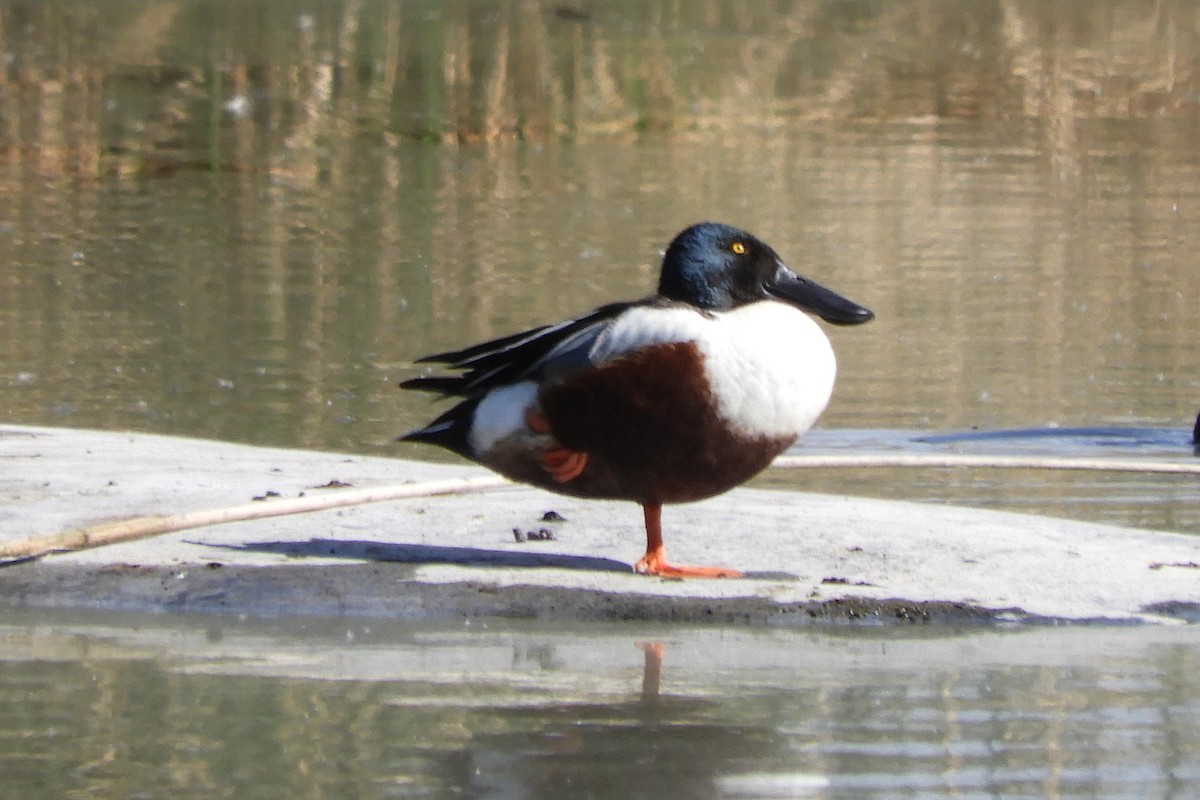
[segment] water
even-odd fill
[[[1200,397],[1200,130],[1197,126],[1200,13],[1187,2],[619,2],[599,4],[332,1],[43,4],[0,2],[0,421],[158,432],[407,457],[440,457],[392,439],[435,413],[427,399],[396,390],[419,356],[651,291],[661,248],[684,224],[710,218],[742,224],[768,240],[794,267],[875,310],[872,325],[830,332],[842,366],[833,404],[802,450],[1023,452],[1185,458]],[[364,675],[362,635],[258,632],[228,660],[205,649],[242,636],[232,622],[193,623],[121,619],[100,627],[13,621],[2,653],[3,773],[21,775],[21,796],[190,794],[252,796],[628,796],[631,780],[662,796],[1187,796],[1195,776],[1195,637],[1184,632],[1050,631],[970,634],[519,631],[502,640],[391,631],[380,646],[380,671]],[[1200,533],[1200,489],[1193,477],[868,470],[767,474],[761,485],[994,506]],[[661,702],[643,697],[643,641],[665,641]],[[399,667],[448,655],[456,666],[410,681]],[[162,623],[153,637],[198,643],[192,658],[136,636]],[[955,438],[957,434],[1051,427],[1061,434]],[[602,642],[560,668],[555,660],[591,636]],[[322,670],[284,669],[315,651],[328,660]],[[473,680],[489,656],[518,665]],[[536,684],[553,680],[569,697],[548,699]],[[707,651],[734,665],[705,671]]]
[[[617,797],[707,798],[1086,797],[1193,797],[1200,774],[1200,726],[1197,722],[1200,657],[1191,629],[1030,629],[937,633],[851,629],[809,632],[593,625],[575,629],[500,625],[415,626],[384,621],[241,622],[74,616],[0,619],[0,726],[5,732],[3,797],[457,797],[504,798]]]
[[[0,297],[0,419],[14,422],[143,430],[281,445],[418,457],[441,457],[393,438],[435,413],[427,398],[397,391],[416,357],[651,291],[661,248],[686,223],[713,217],[756,230],[796,267],[876,310],[869,327],[831,331],[842,369],[824,430],[942,432],[1050,426],[1158,427],[1180,433],[1167,455],[1190,454],[1186,433],[1200,404],[1196,266],[1200,144],[1189,65],[1197,27],[1190,5],[1155,6],[1161,27],[1146,26],[1139,3],[990,5],[796,3],[781,11],[732,0],[695,7],[653,3],[550,10],[533,4],[280,2],[244,8],[187,3],[115,4],[62,13],[44,5],[0,4],[8,86],[0,103],[0,246],[6,253]],[[1198,487],[1188,478],[878,471],[855,474],[769,476],[767,484],[1002,507],[1200,532]],[[1079,440],[1062,444],[1073,455],[1093,452]]]

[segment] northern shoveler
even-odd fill
[[[724,577],[742,574],[725,568],[673,566],[666,562],[661,534],[661,505],[703,499],[729,490],[759,473],[816,421],[830,398],[837,368],[829,340],[804,310],[834,324],[849,325],[871,321],[873,312],[791,271],[772,248],[747,232],[724,224],[700,223],[679,233],[665,252],[656,296],[606,305],[582,316],[453,351],[427,356],[419,362],[444,364],[460,374],[413,378],[400,386],[466,398],[428,425],[400,438],[439,445],[520,482],[579,497],[632,500],[643,506],[647,548],[634,570],[660,576]]]

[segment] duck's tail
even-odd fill
[[[456,405],[424,427],[413,430],[399,437],[397,441],[410,441],[436,445],[462,456],[474,460],[474,456],[469,440],[469,433],[475,409],[480,399],[470,399]]]

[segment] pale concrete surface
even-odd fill
[[[676,562],[730,565],[750,574],[739,580],[660,580],[627,572],[644,545],[639,509],[634,504],[582,501],[515,486],[485,494],[416,499],[199,529],[0,567],[0,603],[6,606],[208,611],[256,616],[313,614],[435,619],[478,616],[572,620],[618,619],[743,621],[800,625],[815,620],[920,621],[924,620],[1155,621],[1200,619],[1200,537],[965,508],[843,497],[742,489],[709,501],[664,510],[667,551]],[[335,480],[357,487],[486,474],[475,467],[266,448],[139,434],[0,426],[0,541],[129,516],[177,513],[245,503],[256,496],[338,491],[316,488]],[[516,541],[513,530],[548,530],[554,539]],[[542,522],[550,509],[566,521]]]

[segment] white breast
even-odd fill
[[[622,315],[596,344],[591,356],[600,362],[648,344],[694,340],[702,354],[719,415],[749,436],[798,436],[814,424],[829,401],[836,374],[836,362],[830,343],[818,325],[804,313],[786,304],[764,300],[730,311],[705,314],[689,309],[634,308]]]

